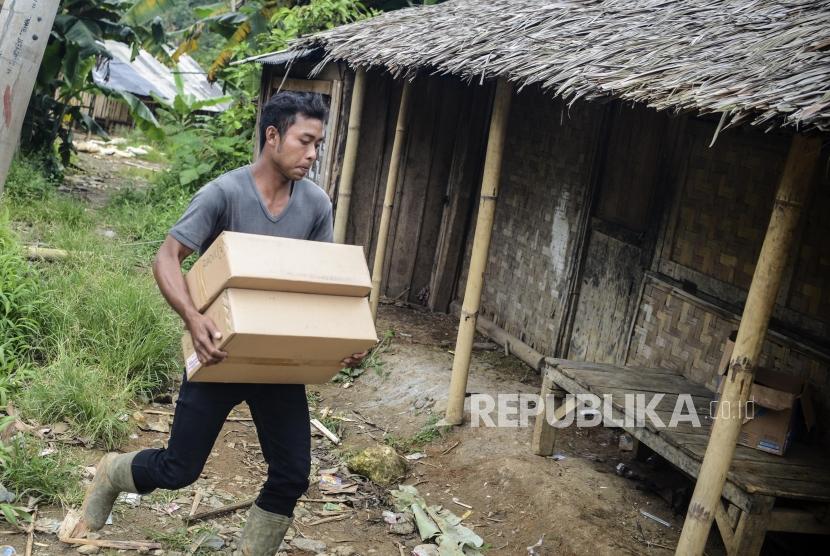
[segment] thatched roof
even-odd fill
[[[354,66],[382,67],[399,76],[421,71],[456,75],[471,80],[504,76],[520,87],[536,84],[569,101],[610,96],[644,103],[657,109],[690,110],[702,113],[721,113],[725,125],[747,122],[768,127],[783,125],[830,131],[830,2],[826,0],[452,0],[438,5],[405,9],[337,28],[297,41],[295,48],[322,47],[326,61],[343,60]]]

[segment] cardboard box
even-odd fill
[[[368,295],[371,289],[371,279],[362,247],[358,246],[309,241],[226,231],[219,235],[212,245],[195,263],[185,277],[191,297],[198,310],[202,313],[225,288],[235,288],[361,297]]]
[[[231,288],[223,291],[205,312],[223,333],[220,348],[228,353],[228,357],[218,365],[204,366],[198,361],[189,333],[183,335],[182,344],[188,380],[199,382],[319,384],[326,382],[340,370],[340,360],[353,354],[365,351],[378,343],[369,303],[365,297],[356,297],[261,291]]]
[[[783,455],[803,425],[810,429],[814,422],[814,413],[810,394],[805,380],[801,377],[761,367],[755,369],[755,375],[748,399],[753,403],[746,410],[738,440],[738,444],[777,455]],[[718,371],[718,396],[722,393],[734,345],[735,333],[732,333],[727,341]]]

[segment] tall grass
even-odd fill
[[[81,202],[56,194],[53,184],[38,175],[36,163],[17,160],[7,184],[7,197],[4,201],[16,230],[70,252],[68,259],[50,263],[30,263],[21,256],[21,247],[5,223],[0,222],[0,342],[7,364],[0,363],[0,392],[13,397],[26,417],[43,424],[63,420],[69,423],[75,433],[109,450],[120,445],[130,432],[122,416],[131,412],[137,399],[164,388],[179,369],[177,350],[180,324],[159,295],[148,268],[150,258],[97,233],[97,227],[131,225],[114,217],[127,215],[117,211],[101,215],[88,211]],[[37,185],[31,188],[20,180],[28,180]],[[3,299],[13,297],[4,305]]]

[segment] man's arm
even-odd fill
[[[206,365],[218,363],[228,355],[217,348],[217,343],[221,338],[221,333],[209,317],[200,314],[194,305],[181,270],[181,262],[194,251],[169,234],[159,249],[153,263],[153,272],[160,291],[171,307],[179,314],[192,337],[199,361]]]

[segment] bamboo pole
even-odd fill
[[[383,206],[375,253],[372,276],[372,288],[370,296],[370,303],[373,320],[376,320],[388,235],[395,198],[401,158],[407,135],[407,122],[411,89],[411,82],[405,81],[403,86],[397,119],[396,128],[386,186]]]
[[[366,74],[364,69],[357,69],[352,93],[342,174],[339,185],[333,237],[335,243],[345,243],[356,160],[361,128],[361,123],[364,99]]]
[[[24,118],[58,6],[59,0],[5,0],[0,11],[0,100],[0,189],[2,193],[11,162],[17,149]]]
[[[794,249],[795,233],[803,207],[807,200],[821,148],[821,138],[796,134],[792,141],[783,173],[780,179],[770,221],[752,280],[724,387],[710,437],[676,551],[681,556],[697,556],[703,553],[723,487],[733,456],[742,421],[742,412],[735,409],[743,407],[748,399],[756,365],[761,351],[789,255]]]
[[[489,133],[474,240],[464,298],[462,306],[452,371],[447,411],[443,423],[450,425],[460,425],[463,421],[464,404],[473,342],[476,329],[476,320],[480,305],[480,301],[494,218],[512,92],[512,88],[506,80],[501,79],[497,83]]]

